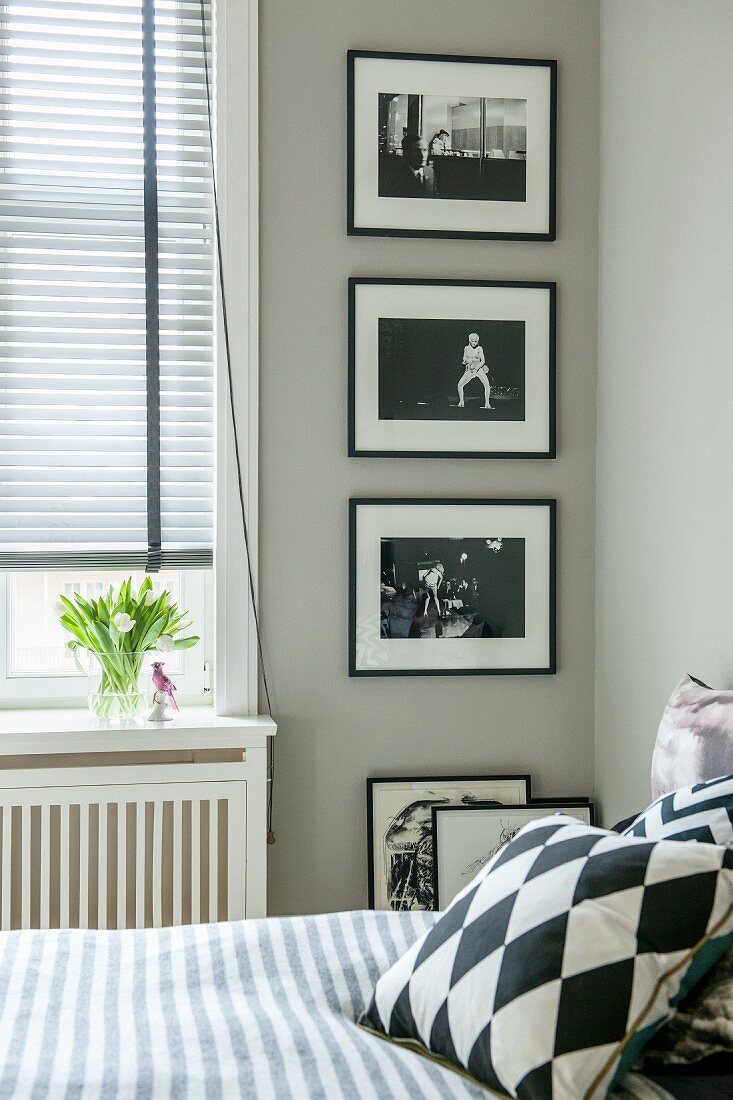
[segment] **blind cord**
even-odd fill
[[[231,356],[218,201],[217,180],[214,151],[213,114],[208,57],[208,38],[206,26],[205,0],[199,0],[206,94],[209,142],[211,158],[211,174],[216,248],[229,403],[241,515],[247,566],[248,584],[256,635],[258,662],[267,704],[268,715],[272,718],[272,707],[263,650],[256,592],[253,575],[250,548],[250,541],[244,494],[238,429],[235,408]],[[275,844],[275,838],[273,830],[273,800],[275,765],[275,737],[267,737],[267,809],[266,814],[267,844]]]

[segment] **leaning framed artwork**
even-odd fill
[[[382,52],[349,50],[347,61],[348,197],[348,233],[365,235],[549,241],[555,239],[555,210],[557,62],[552,60]]]
[[[586,800],[551,799],[546,802],[535,800],[532,805],[510,806],[486,802],[472,805],[442,805],[438,803],[431,806],[432,826],[432,844],[433,896],[436,909],[444,909],[453,899],[496,854],[529,822],[560,812],[589,825],[594,825],[594,805]]]
[[[552,283],[461,280],[350,278],[349,285],[349,453],[350,457],[555,458],[555,395],[556,285]]]
[[[556,672],[556,501],[549,499],[506,499],[360,498],[350,500],[349,675],[354,676],[415,675],[548,674]]]
[[[531,798],[530,775],[404,776],[367,779],[367,825],[369,876],[369,908],[399,910],[433,910],[432,831],[431,808],[437,805],[469,805],[491,801],[508,805],[526,804]]]

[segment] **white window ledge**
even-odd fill
[[[242,748],[262,746],[266,738],[275,735],[277,727],[270,716],[226,717],[216,715],[210,707],[183,707],[169,723],[151,723],[142,718],[123,723],[105,722],[95,717],[86,709],[34,709],[0,710],[0,756],[67,753],[175,750],[202,750],[210,748]]]

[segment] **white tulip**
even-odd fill
[[[156,601],[157,597],[153,589],[146,592],[144,599],[144,606],[149,607]]]
[[[157,645],[158,652],[166,653],[171,652],[174,647],[174,639],[168,635],[162,635],[158,638]]]
[[[52,609],[55,614],[59,616],[64,614],[67,610],[64,604],[58,599],[53,605]]]
[[[134,628],[136,622],[128,613],[119,612],[114,616],[113,621],[114,624],[119,633],[126,633],[130,631]]]

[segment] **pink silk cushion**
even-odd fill
[[[653,800],[673,790],[733,773],[733,690],[715,690],[686,674],[678,683],[668,701],[660,724],[652,758],[651,786]]]

